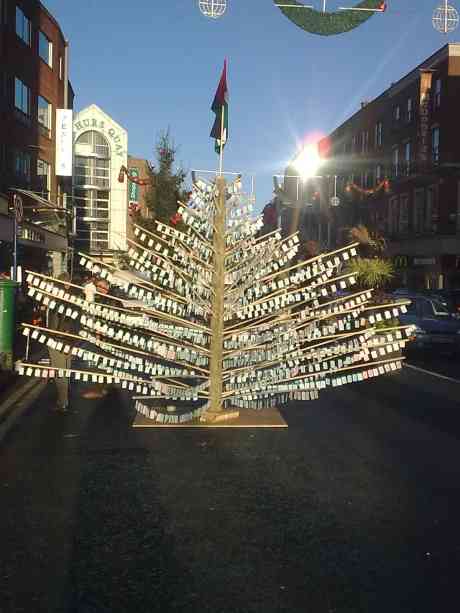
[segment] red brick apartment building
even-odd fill
[[[65,38],[57,21],[38,0],[0,0],[0,240],[7,243],[11,236],[11,219],[7,215],[7,204],[15,188],[24,189],[39,195],[55,205],[61,205],[64,191],[68,191],[63,179],[56,177],[56,109],[72,108],[74,95],[67,76],[68,48]],[[53,250],[64,251],[64,242],[45,228],[41,207],[33,209],[30,197],[23,195],[26,214],[29,222],[42,221],[41,227],[28,228],[24,222],[21,241],[25,247],[39,247],[41,251]]]
[[[344,227],[362,222],[388,239],[390,255],[398,272],[398,283],[416,289],[424,287],[460,287],[460,44],[447,44],[391,86],[374,100],[361,104],[361,109],[328,136],[329,160],[323,175],[338,176],[338,195],[341,200],[341,206],[327,211],[323,218],[333,219],[333,233]],[[389,178],[389,189],[377,189],[385,178]],[[327,196],[331,196],[331,183],[329,179]]]

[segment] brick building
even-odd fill
[[[460,110],[460,44],[447,44],[391,86],[373,101],[361,104],[360,110],[332,132],[326,140],[329,151],[328,161],[320,173],[330,178],[322,182],[320,223],[332,223],[332,232],[336,240],[340,240],[340,229],[362,222],[388,239],[388,250],[398,272],[397,283],[416,289],[424,287],[460,287],[460,144],[458,125]],[[337,192],[342,204],[333,210],[328,204],[332,193],[331,177],[338,176]],[[389,190],[382,187],[384,178],[389,178]]]
[[[34,245],[44,251],[59,247],[60,252],[66,249],[67,243],[50,235],[50,229],[65,234],[65,216],[55,212],[45,215],[45,209],[62,205],[64,192],[69,192],[67,179],[56,177],[56,109],[72,108],[74,95],[67,78],[68,46],[58,22],[38,0],[0,0],[0,228],[0,240],[7,242],[11,232],[11,221],[8,217],[7,203],[13,190],[21,189],[28,193],[22,193],[26,218],[29,223],[40,221],[40,227],[36,227],[20,240],[31,249]],[[40,238],[35,242],[31,237]]]

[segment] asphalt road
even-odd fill
[[[74,401],[78,413],[62,417],[49,412],[52,391],[49,387],[0,447],[1,528],[0,605],[1,612],[210,612],[415,613],[454,610],[460,565],[460,384],[406,369],[400,374],[328,391],[317,402],[292,404],[284,410],[289,430],[133,430],[125,400],[116,394],[98,406],[94,401]]]
[[[407,363],[429,371],[435,372],[445,376],[460,380],[460,358],[447,352],[428,350],[418,351],[407,354]]]

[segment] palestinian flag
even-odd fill
[[[221,151],[221,145],[225,147],[228,137],[228,99],[227,76],[227,61],[225,60],[223,70],[213,103],[211,107],[216,116],[210,137],[215,139],[215,150],[219,155]],[[221,143],[222,115],[223,113],[223,138]]]

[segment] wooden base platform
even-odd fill
[[[209,422],[201,422],[197,420],[182,424],[162,424],[153,421],[140,414],[137,414],[132,425],[133,428],[287,428],[288,426],[277,408],[273,408],[258,411],[245,409],[238,409],[235,413],[239,412],[238,416],[223,421]]]

